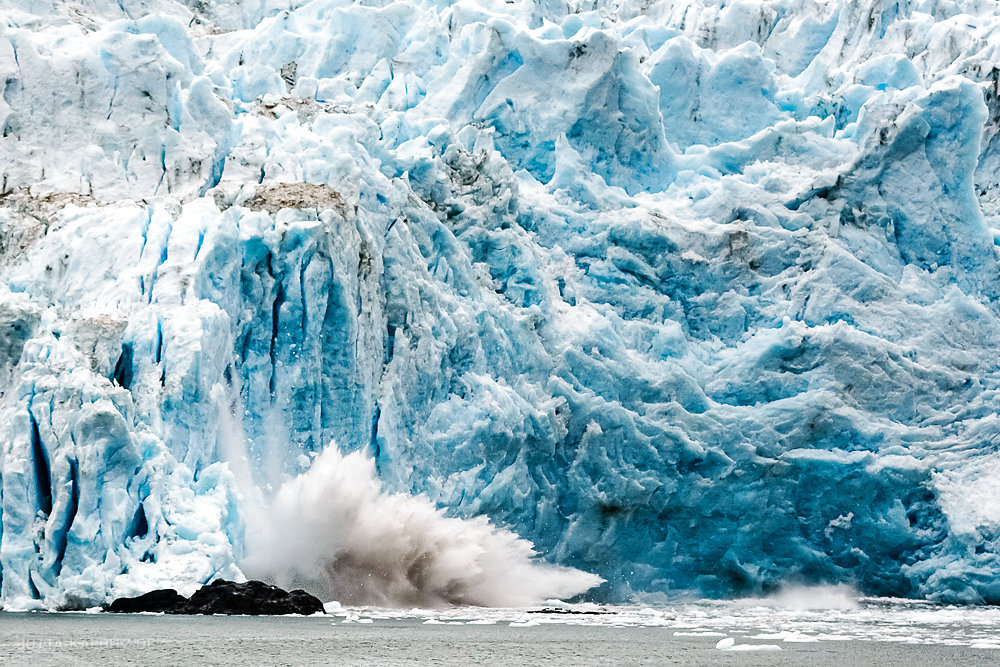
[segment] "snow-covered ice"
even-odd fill
[[[0,0],[0,601],[7,608],[83,608],[166,585],[184,593],[216,577],[260,576],[322,582],[329,600],[406,605],[570,596],[590,587],[595,600],[623,601],[634,595],[764,595],[786,584],[848,583],[867,594],[1000,603],[1000,463],[1000,266],[1000,15],[993,0],[428,0],[348,2],[341,0]],[[373,558],[372,534],[399,556]],[[361,572],[381,583],[363,587],[342,573]],[[272,555],[302,545],[300,562]]]

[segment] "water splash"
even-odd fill
[[[762,599],[754,599],[752,603],[764,606],[794,610],[814,610],[818,609],[835,610],[851,610],[859,608],[859,593],[848,585],[787,586],[776,594]]]
[[[266,506],[248,514],[248,557],[243,567],[248,576],[272,580],[283,587],[302,586],[321,595],[348,603],[398,606],[460,604],[503,607],[529,605],[551,598],[566,598],[583,592],[603,581],[599,577],[575,569],[552,565],[538,559],[531,543],[481,517],[465,519],[447,517],[425,497],[385,492],[376,474],[373,460],[360,451],[344,455],[332,444],[317,457],[306,472],[285,482]]]

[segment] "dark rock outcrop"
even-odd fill
[[[107,607],[106,611],[118,613],[158,612],[174,614],[224,614],[269,615],[298,614],[307,615],[324,611],[319,599],[302,590],[286,591],[259,581],[240,583],[222,580],[217,580],[195,592],[188,600],[172,589],[156,590],[134,598],[118,598]]]
[[[539,609],[529,609],[526,613],[545,614],[578,615],[602,615],[610,613],[606,611],[586,610],[581,610],[562,608],[546,607]]]
[[[129,598],[119,598],[115,600],[105,610],[117,613],[159,612],[168,613],[187,613],[188,600],[179,594],[173,589],[163,589],[152,591],[137,597]]]
[[[240,583],[218,580],[194,593],[189,600],[189,604],[195,610],[189,613],[212,614],[244,614],[257,615],[300,614],[307,615],[323,611],[323,606],[319,599],[300,589],[289,591],[258,581]]]

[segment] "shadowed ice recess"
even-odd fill
[[[847,585],[864,595],[1000,603],[1000,306],[1000,138],[1000,17],[992,0],[347,1],[0,0],[0,602],[6,609],[81,608],[167,586],[186,593],[215,578],[263,577],[348,603],[388,605],[519,605],[582,593],[591,601],[655,603],[676,596],[767,596],[794,585]]]

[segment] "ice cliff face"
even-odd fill
[[[1,0],[0,13],[0,600],[9,607],[91,605],[114,596],[244,574],[324,579],[331,595],[379,601],[518,602],[495,592],[524,584],[526,598],[583,591],[596,580],[534,562],[526,543],[473,517],[484,515],[530,541],[547,560],[602,575],[596,596],[616,600],[643,593],[752,594],[789,582],[847,582],[873,594],[1000,602],[1000,354],[1000,275],[995,237],[1000,226],[1000,16],[991,0],[493,1],[434,2]],[[494,549],[517,560],[513,583],[490,578],[506,566]],[[561,582],[553,588],[525,583],[533,566]],[[313,563],[311,572],[281,572],[294,555]],[[355,582],[366,575],[386,583],[366,591]]]

